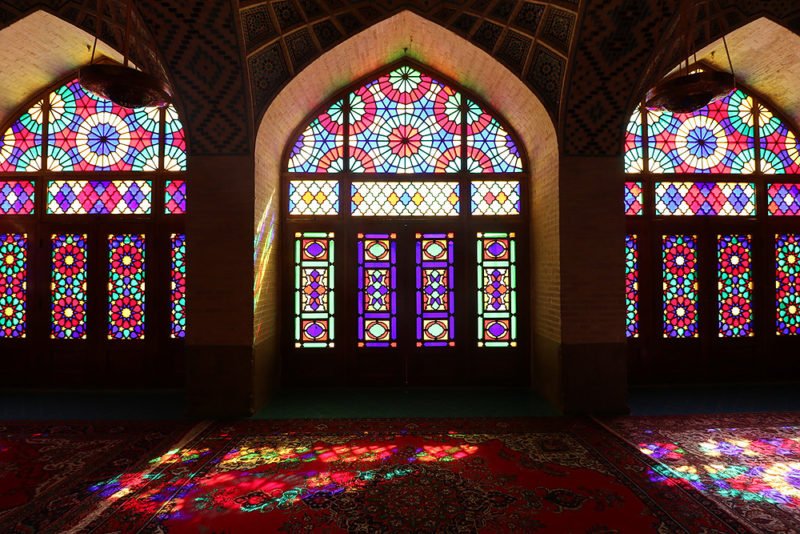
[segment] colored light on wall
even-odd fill
[[[55,339],[86,339],[87,335],[87,234],[52,234],[51,239],[52,253],[51,284],[51,317],[50,338]]]
[[[755,184],[751,183],[712,183],[674,182],[656,182],[655,193],[656,215],[715,215],[738,216],[756,216]]]
[[[520,181],[473,181],[471,184],[471,213],[474,215],[517,215],[521,212],[520,199]]]
[[[35,190],[34,183],[29,181],[0,181],[0,215],[20,215],[33,214],[35,207]]]
[[[454,275],[453,234],[423,234],[417,233],[415,245],[416,273],[416,334],[417,346],[455,346],[454,324]]]
[[[631,338],[635,338],[639,337],[639,278],[638,247],[638,237],[635,233],[626,235],[625,251],[626,269],[625,267],[626,283],[626,337]]]
[[[185,234],[180,234],[172,233],[171,239],[171,338],[184,338],[186,334],[186,263],[185,259],[186,247],[186,238]]]
[[[0,234],[0,338],[26,338],[27,264],[27,234]]]
[[[47,210],[48,214],[149,214],[151,210],[151,181],[90,181],[80,180],[78,181],[51,181],[48,185],[48,203]]]
[[[334,232],[299,232],[295,234],[294,321],[294,332],[295,348],[325,348],[334,346],[335,322],[334,318],[335,306],[335,274],[334,270],[335,250]]]
[[[460,199],[458,182],[384,182],[371,181],[367,182],[352,182],[351,187],[351,215],[356,216],[455,216],[459,214]]]
[[[186,212],[186,182],[182,180],[170,180],[166,182],[164,199],[165,205],[165,214],[182,214]]]
[[[696,266],[696,245],[697,235],[664,235],[662,239],[663,295],[663,337],[668,338],[685,338],[698,337],[697,318],[697,294],[698,288]]]
[[[516,254],[515,233],[478,233],[476,255],[477,269],[478,347],[513,347],[517,345]]]
[[[625,210],[625,215],[643,215],[643,201],[642,182],[625,182],[624,204]]]
[[[365,234],[359,233],[357,241],[358,315],[357,326],[359,347],[395,347],[397,338],[396,234]]]
[[[145,332],[145,234],[119,234],[108,236],[109,244],[109,281],[108,288],[109,320],[108,339],[144,339]]]
[[[751,235],[718,235],[717,239],[718,281],[718,315],[719,337],[745,337],[753,335],[752,316],[752,298],[753,284],[751,270]]]
[[[289,202],[288,211],[290,215],[334,215],[339,213],[339,182],[335,180],[291,180],[289,184]]]
[[[775,236],[776,292],[776,303],[777,335],[797,335],[800,324],[800,237],[796,234],[779,234]]]

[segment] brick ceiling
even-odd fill
[[[613,155],[620,152],[619,133],[626,117],[645,90],[681,60],[679,29],[675,15],[677,0],[555,0],[547,2],[523,0],[468,0],[459,2],[423,0],[280,0],[251,2],[230,0],[135,0],[133,62],[171,81],[178,96],[178,105],[188,130],[192,155],[248,154],[253,144],[254,123],[282,87],[315,58],[361,30],[406,8],[452,31],[490,53],[528,85],[556,121],[565,153],[575,155]],[[766,16],[800,34],[800,3],[795,0],[699,0],[696,42],[702,46],[758,17]],[[97,0],[0,0],[0,27],[4,27],[41,8],[93,34]],[[125,0],[106,0],[102,38],[119,49],[123,40]]]

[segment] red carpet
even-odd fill
[[[0,512],[0,522],[19,532],[360,532],[530,532],[633,533],[681,531],[726,533],[747,531],[698,492],[649,481],[653,462],[595,423],[584,419],[545,418],[537,419],[243,421],[199,425],[179,440],[175,450],[158,443],[167,435],[163,424],[152,423],[152,430],[119,424],[119,432],[131,441],[124,449],[106,446],[98,429],[88,432],[77,423],[72,431],[42,427],[57,437],[41,439],[9,425],[4,426],[0,468],[4,480],[0,494],[7,510]],[[80,466],[59,466],[59,459],[68,464],[79,450],[85,454]],[[16,487],[26,498],[14,502],[9,487]],[[49,460],[42,459],[48,440],[55,448]],[[49,482],[43,472],[52,468],[60,483]],[[13,462],[20,462],[18,470],[8,470]]]
[[[647,455],[660,463],[648,472],[652,480],[663,485],[690,488],[707,496],[756,532],[779,534],[800,534],[800,425],[800,413],[759,413],[698,416],[626,417],[605,421],[609,426]]]

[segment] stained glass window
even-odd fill
[[[755,185],[751,183],[725,183],[657,182],[655,189],[656,215],[710,215],[755,216],[756,212]]]
[[[776,266],[776,296],[777,318],[777,335],[797,335],[800,324],[800,237],[796,234],[777,234],[775,248]]]
[[[351,186],[351,215],[358,216],[456,216],[459,212],[459,182],[385,182],[371,181],[369,182],[353,182]]]
[[[800,173],[800,152],[798,152],[797,140],[794,133],[779,119],[763,106],[759,105],[759,131],[761,139],[761,171],[767,174],[795,174]]]
[[[685,338],[698,337],[697,318],[697,294],[698,288],[696,266],[696,245],[697,235],[665,235],[662,239],[663,299],[663,319],[664,325],[663,334],[664,338]]]
[[[358,315],[357,327],[359,347],[395,347],[397,338],[397,294],[396,255],[396,234],[365,234],[359,233],[357,243]]]
[[[378,173],[439,173],[460,171],[461,95],[449,87],[412,67],[402,66],[350,94],[350,171],[355,172]]]
[[[151,207],[151,181],[80,181],[51,181],[48,185],[48,205],[47,210],[49,214],[149,214]]]
[[[327,172],[342,172],[344,168],[344,148],[343,144],[345,119],[343,109],[343,100],[335,103],[325,112],[312,121],[299,137],[292,148],[288,168],[289,172],[306,172],[310,173]]]
[[[648,112],[648,125],[650,173],[751,173],[755,171],[754,106],[752,98],[737,90],[729,96],[711,103],[706,107],[688,114],[677,114],[653,111]]]
[[[35,187],[32,181],[0,181],[0,215],[31,214],[34,212],[35,202]]]
[[[752,296],[753,284],[751,272],[751,235],[717,235],[718,282],[718,313],[719,337],[745,337],[753,335],[752,320]]]
[[[339,213],[339,182],[334,180],[291,180],[289,184],[289,215],[334,215]]]
[[[172,233],[171,239],[171,338],[184,338],[186,333],[186,264],[185,260],[186,246],[186,238],[185,234],[180,234]]]
[[[109,320],[108,339],[143,339],[145,334],[145,236],[141,234],[119,234],[109,236],[109,282],[108,286]]]
[[[768,211],[769,215],[798,215],[800,212],[800,184],[769,184],[768,191]]]
[[[466,144],[467,148],[466,171],[473,173],[522,172],[522,163],[518,147],[509,133],[489,114],[473,101],[467,100],[466,126],[467,130]]]
[[[473,181],[471,184],[471,212],[475,215],[516,215],[520,213],[520,182],[516,181]]]
[[[145,108],[129,109],[120,107],[107,100],[100,99],[83,90],[78,81],[74,80],[49,95],[48,170],[55,171],[138,171],[158,169],[158,152],[160,121],[160,112],[158,108]]]
[[[53,234],[51,238],[52,252],[51,287],[51,328],[50,337],[54,339],[86,339],[87,335],[86,327],[87,285],[87,234]]]
[[[638,238],[636,234],[628,234],[626,237],[625,252],[626,266],[626,337],[631,338],[639,337],[639,275],[638,252]]]
[[[0,172],[27,171],[36,171],[41,170],[43,124],[44,118],[41,100],[35,104],[8,129],[0,140]]]
[[[168,171],[186,171],[186,148],[185,135],[183,125],[174,106],[170,105],[165,110],[165,139],[164,162],[164,169]]]
[[[27,285],[27,234],[0,234],[0,338],[26,338],[26,307]]]
[[[626,215],[643,215],[642,184],[642,182],[625,182],[625,196],[624,194],[625,212]]]
[[[644,155],[642,139],[642,116],[638,106],[630,118],[626,127],[624,153],[625,173],[641,173],[644,169]]]
[[[186,182],[182,180],[170,180],[166,182],[164,202],[165,202],[165,214],[182,214],[186,212]]]
[[[417,346],[455,346],[454,329],[454,275],[453,234],[424,234],[416,233],[416,332]]]
[[[334,347],[335,322],[334,317],[335,308],[334,289],[335,274],[334,269],[334,233],[320,232],[299,232],[295,234],[294,291],[294,338],[296,347],[309,348]]]
[[[512,347],[517,345],[516,252],[515,233],[477,233],[477,265],[478,287],[477,295],[478,315],[478,347]]]

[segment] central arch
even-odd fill
[[[520,79],[488,54],[450,31],[409,11],[403,11],[361,32],[324,54],[298,74],[274,99],[260,120],[255,145],[255,232],[254,255],[255,264],[254,313],[256,390],[263,401],[269,390],[263,386],[278,377],[279,289],[280,285],[276,234],[279,230],[279,180],[283,150],[297,125],[330,95],[384,65],[406,57],[428,66],[476,93],[508,120],[511,127],[518,132],[527,153],[532,179],[530,191],[531,227],[531,287],[532,333],[558,344],[561,336],[559,216],[558,205],[559,147],[555,128],[544,106]],[[557,354],[537,353],[534,342],[532,369],[536,381],[548,397],[554,398],[559,384]]]

